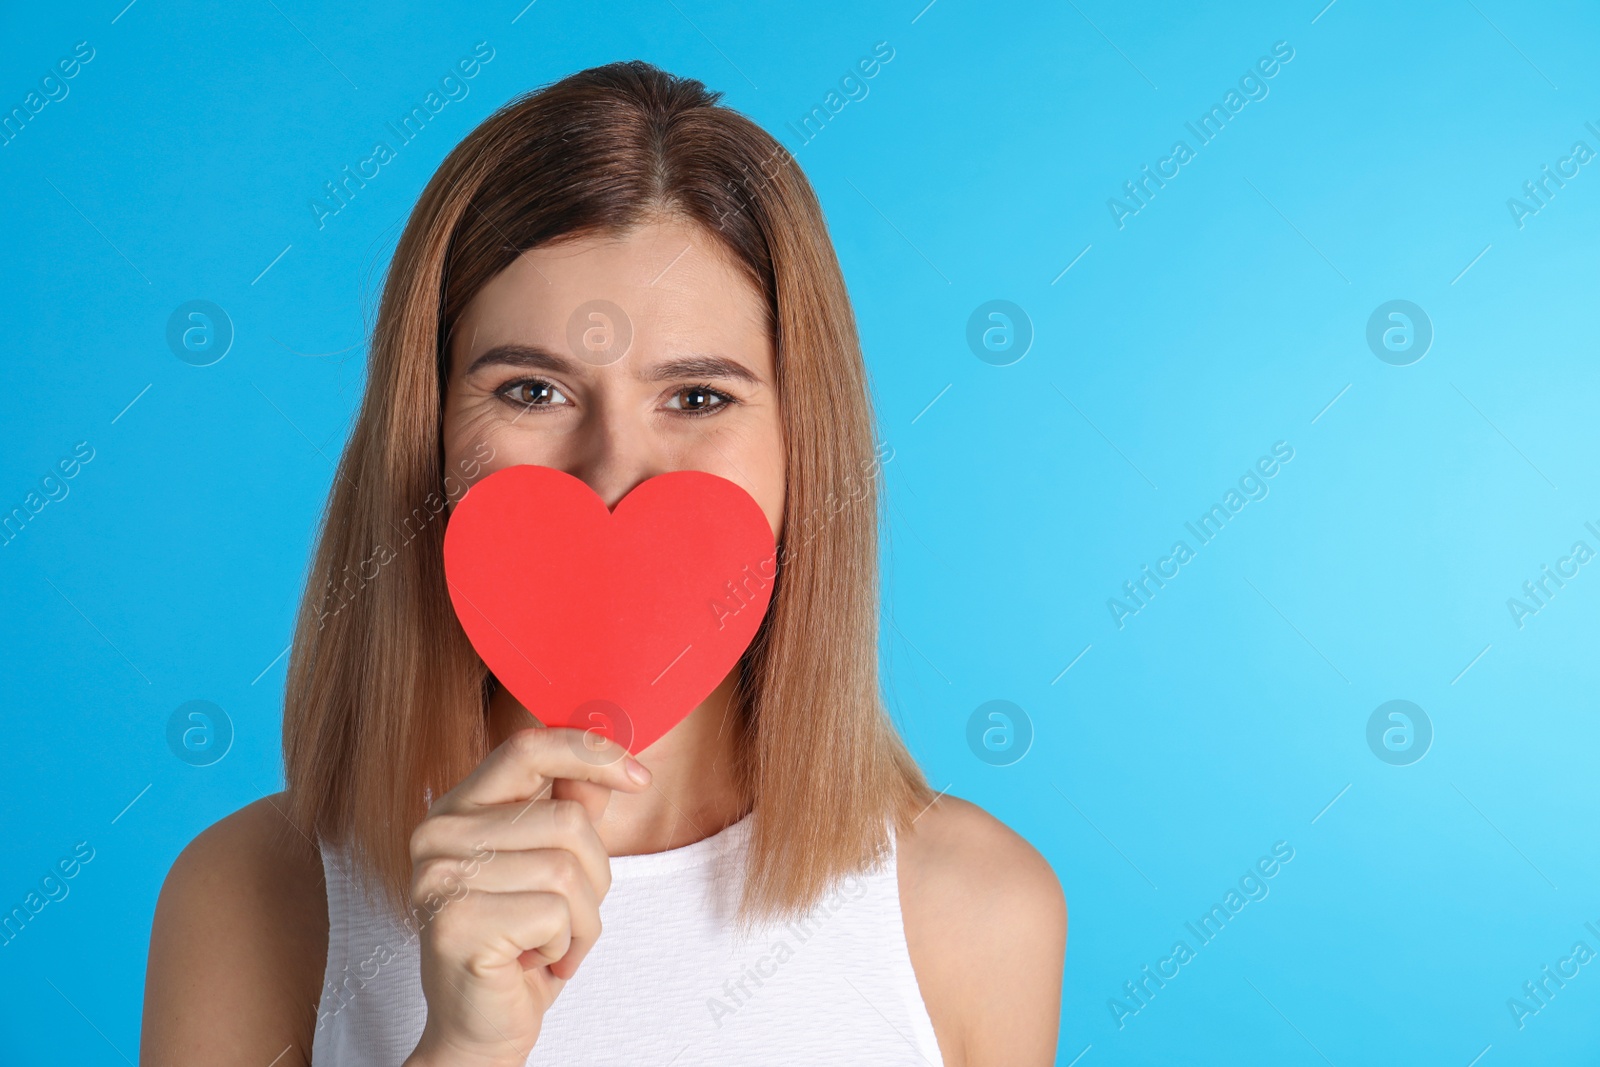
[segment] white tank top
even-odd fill
[[[844,878],[804,919],[765,925],[740,938],[731,925],[750,826],[749,817],[698,843],[660,853],[610,858],[613,883],[600,908],[604,933],[550,1008],[528,1065],[698,1065],[851,1063],[943,1067],[940,1053],[906,948],[894,848],[875,870]],[[312,1055],[313,1067],[397,1067],[414,1047],[425,1024],[426,1006],[420,985],[420,940],[367,892],[342,851],[324,844],[322,854],[328,893],[329,949]]]

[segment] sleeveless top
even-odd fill
[[[760,1065],[842,1063],[942,1067],[942,1060],[906,947],[894,847],[873,871],[843,877],[805,918],[766,924],[742,935],[732,925],[751,820],[749,816],[716,834],[680,849],[610,859],[613,884],[600,906],[603,934],[548,1010],[528,1065]],[[366,890],[342,849],[321,845],[328,896],[329,948],[312,1057],[313,1067],[397,1067],[416,1045],[427,1017],[420,981],[420,939]]]

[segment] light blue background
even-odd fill
[[[1594,1064],[1600,1044],[1600,964],[1590,964],[1519,1030],[1506,1003],[1600,924],[1595,643],[1600,564],[1590,564],[1519,630],[1505,603],[1600,521],[1594,426],[1600,163],[1589,164],[1519,229],[1505,202],[1580,139],[1600,151],[1596,12],[1577,2],[1145,4],[806,3],[762,10],[701,0],[479,6],[190,2],[9,6],[0,17],[0,110],[9,111],[81,39],[97,55],[0,155],[0,310],[9,331],[0,368],[0,510],[10,511],[81,440],[96,456],[0,555],[6,826],[0,910],[9,911],[80,840],[96,857],[0,954],[0,1061],[111,1064],[136,1058],[146,937],[161,878],[182,844],[220,816],[278,787],[282,660],[314,526],[362,384],[363,337],[402,221],[440,158],[510,96],[588,65],[637,56],[704,80],[790,145],[819,191],[853,293],[890,462],[883,647],[888,700],[935,786],[980,803],[1026,835],[1055,865],[1071,908],[1059,1063]],[[1119,631],[1105,605],[1279,440],[1296,451],[1256,500]],[[481,40],[496,53],[471,86],[320,232],[307,204]],[[1269,887],[1119,1030],[1108,1004],[1280,840],[1296,850]],[[1278,40],[1295,58],[1121,230],[1105,202],[1158,158]],[[238,331],[230,354],[205,369],[179,362],[163,340],[171,310],[197,297],[224,306]],[[1372,309],[1399,297],[1426,308],[1437,334],[1424,360],[1399,368],[1378,360],[1363,339]],[[196,769],[168,751],[166,719],[191,698],[225,707],[237,736],[221,762]],[[1036,336],[1020,363],[991,367],[966,347],[967,316],[991,298],[1022,305]],[[1391,698],[1417,702],[1437,734],[1420,763],[1391,767],[1366,746],[1367,716]],[[993,768],[967,748],[967,717],[991,698],[1017,702],[1036,734],[1021,762]],[[788,129],[882,40],[895,57],[808,145]]]

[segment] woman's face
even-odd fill
[[[785,450],[775,382],[775,361],[763,297],[710,235],[692,222],[666,216],[619,237],[584,237],[530,250],[490,281],[468,304],[453,332],[443,426],[445,471],[462,477],[487,455],[471,481],[508,466],[536,463],[580,477],[611,507],[649,477],[678,470],[705,470],[739,484],[759,503],[778,537],[785,491]]]

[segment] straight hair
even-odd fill
[[[736,777],[752,822],[740,917],[776,918],[805,912],[842,876],[871,866],[887,850],[892,825],[905,832],[932,794],[883,708],[877,672],[879,455],[853,311],[817,197],[786,148],[699,83],[634,60],[587,69],[510,101],[473,130],[442,162],[409,217],[387,273],[370,344],[366,390],[322,519],[288,665],[283,741],[291,816],[307,833],[345,846],[400,914],[408,911],[410,835],[433,797],[448,791],[489,753],[488,702],[496,684],[452,614],[441,551],[449,504],[466,490],[459,474],[444,469],[440,427],[452,329],[471,299],[524,251],[565,238],[618,235],[665,212],[688,218],[714,235],[765,298],[773,340],[788,473],[777,575],[767,615],[738,666],[733,699],[739,755]]]

